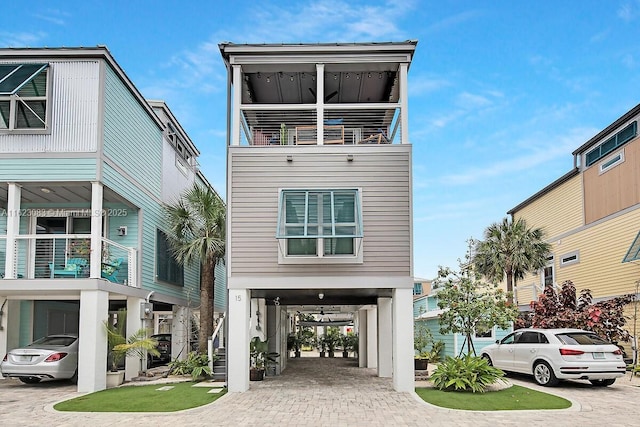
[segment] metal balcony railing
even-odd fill
[[[351,145],[386,144],[401,143],[400,109],[397,105],[381,104],[353,104],[348,107],[335,104],[325,105],[322,124],[318,125],[316,109],[308,106],[292,104],[288,105],[244,105],[241,109],[241,120],[240,145],[263,146],[272,146],[317,145],[318,134],[322,128],[322,143],[326,145],[344,144]]]
[[[86,234],[39,234],[35,235],[16,235],[13,267],[16,279],[81,279],[90,277],[91,236]],[[107,239],[102,238],[100,277],[105,280],[137,288],[137,251],[133,248],[126,247]],[[6,244],[6,236],[0,236],[0,271],[3,278],[7,269],[5,264]]]

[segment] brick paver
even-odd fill
[[[567,382],[553,389],[536,387],[532,380],[523,377],[509,379],[514,383],[556,394],[572,400],[575,404],[569,410],[549,411],[473,412],[446,410],[423,403],[414,393],[398,393],[393,390],[391,378],[377,378],[375,370],[358,368],[354,359],[341,359],[302,358],[289,360],[287,369],[278,377],[267,377],[261,382],[252,382],[249,392],[228,394],[210,405],[178,413],[164,414],[90,413],[60,413],[52,409],[52,403],[76,395],[74,386],[63,383],[25,385],[13,380],[0,380],[0,425],[113,426],[131,423],[136,425],[163,426],[187,425],[194,426],[372,426],[470,426],[477,427],[503,425],[507,426],[544,424],[556,426],[603,426],[611,427],[636,425],[640,419],[640,390],[637,386],[637,380],[619,379],[613,386],[605,388],[592,387],[588,382]]]

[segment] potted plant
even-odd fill
[[[268,340],[263,341],[258,337],[254,337],[250,342],[250,381],[262,381],[264,377],[265,371],[268,366],[276,362],[276,358],[280,355],[277,353],[268,351]]]
[[[352,332],[348,332],[348,333],[342,336],[343,357],[348,359],[350,351],[356,351],[358,343],[358,335]]]
[[[330,327],[324,337],[328,352],[328,357],[334,357],[336,347],[340,344],[340,335],[337,329]]]
[[[414,361],[414,370],[427,370],[429,360],[427,350],[433,341],[433,337],[429,329],[424,325],[415,323],[414,326],[414,348],[415,352]]]
[[[326,355],[327,348],[327,344],[324,336],[321,336],[317,338],[317,347],[319,350],[319,355],[324,358]]]
[[[107,388],[111,388],[122,384],[124,378],[123,362],[126,356],[137,355],[140,361],[140,368],[142,368],[142,360],[147,352],[155,356],[160,356],[157,347],[157,341],[149,337],[146,329],[143,327],[127,338],[126,335],[126,310],[122,309],[118,311],[116,324],[106,321],[104,323],[107,334],[108,356],[109,368],[107,374]]]

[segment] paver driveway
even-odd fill
[[[353,359],[334,359],[303,358],[290,360],[288,368],[280,377],[268,377],[262,382],[252,383],[250,392],[229,394],[210,405],[179,413],[164,414],[90,413],[62,413],[52,410],[51,404],[64,398],[76,395],[74,386],[67,383],[54,383],[35,385],[25,385],[13,380],[0,380],[0,425],[101,426],[131,425],[168,426],[184,425],[197,426],[339,426],[468,426],[474,427],[504,425],[603,426],[609,427],[637,425],[640,421],[640,389],[626,379],[619,379],[617,383],[607,388],[592,387],[588,382],[570,382],[553,389],[542,389],[526,378],[511,379],[513,383],[556,393],[577,403],[571,409],[558,411],[473,412],[447,410],[434,407],[419,401],[415,394],[394,392],[390,379],[376,377],[375,370],[357,368]]]

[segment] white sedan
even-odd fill
[[[625,375],[626,369],[621,350],[615,345],[610,343],[589,331],[577,329],[538,329],[531,328],[516,330],[501,340],[482,349],[481,356],[500,370],[533,375],[536,382],[544,386],[554,386],[562,379],[580,379],[589,380],[594,386],[608,386],[614,383],[616,379]]]
[[[78,337],[74,335],[51,335],[42,338],[25,347],[14,349],[8,352],[0,363],[0,372],[4,377],[17,378],[21,381],[28,384],[35,384],[42,380],[67,379],[77,382],[78,352]]]

